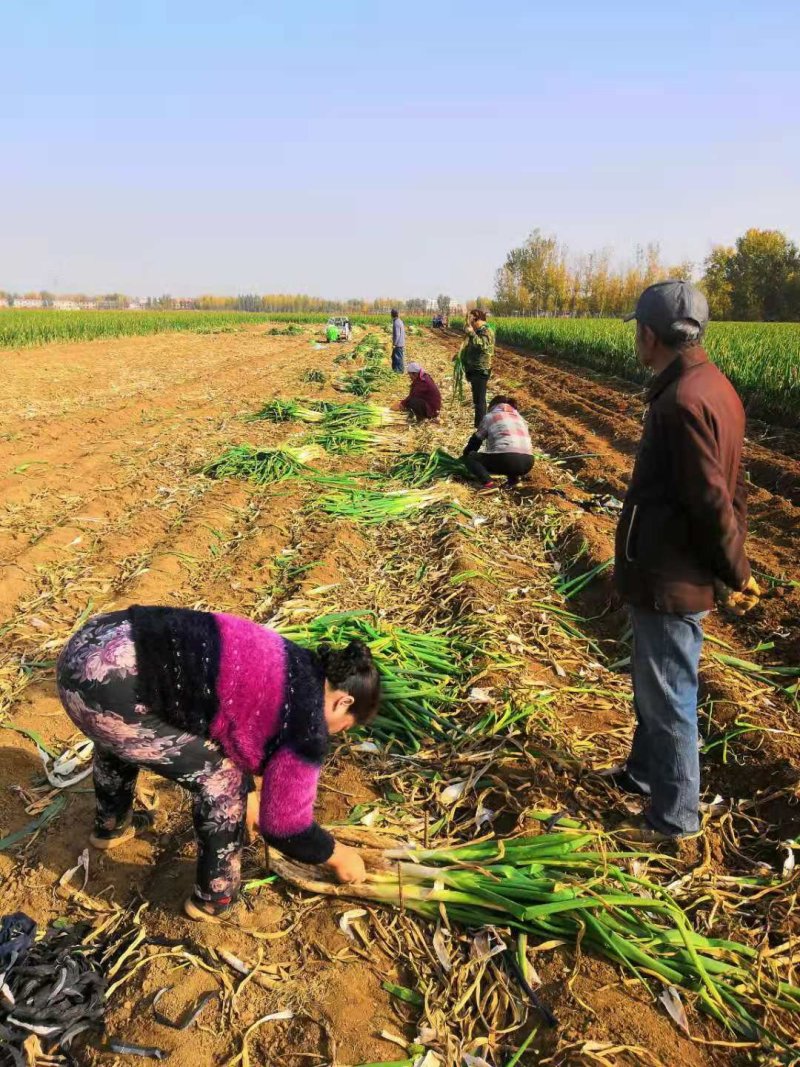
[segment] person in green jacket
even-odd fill
[[[493,331],[487,326],[487,313],[484,309],[474,308],[467,314],[466,337],[459,352],[463,364],[465,377],[470,383],[474,408],[474,426],[478,427],[486,414],[487,406],[486,397],[487,385],[491,372],[495,343]]]

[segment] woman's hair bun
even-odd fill
[[[372,718],[377,709],[380,693],[380,677],[369,647],[361,640],[353,639],[346,646],[337,649],[326,643],[319,644],[317,654],[327,681],[333,687],[349,693],[354,696],[354,714],[359,722],[365,722]]]
[[[368,671],[373,665],[372,653],[364,642],[354,639],[342,648],[334,648],[327,644],[321,645],[318,650],[328,681],[333,684],[344,681],[352,675]]]

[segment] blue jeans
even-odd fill
[[[393,346],[391,356],[392,370],[398,373],[403,373],[404,369],[404,346]]]
[[[699,829],[699,799],[700,779],[697,712],[698,672],[703,636],[701,622],[706,612],[683,615],[663,613],[632,607],[630,611],[633,630],[632,677],[637,724],[626,768],[630,777],[651,799],[645,818],[657,830],[670,836],[691,833]]]

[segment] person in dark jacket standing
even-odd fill
[[[484,310],[477,308],[470,311],[467,318],[466,338],[458,354],[461,358],[465,377],[470,383],[474,408],[474,427],[479,427],[486,413],[486,400],[487,386],[491,371],[495,345],[494,334],[487,324],[487,314]]]
[[[416,362],[408,362],[407,371],[410,381],[410,388],[409,395],[397,404],[397,410],[405,411],[419,421],[438,418],[441,408],[441,395],[438,387],[429,374]]]
[[[655,375],[647,395],[648,410],[635,464],[616,533],[615,575],[619,592],[630,609],[633,633],[632,677],[637,725],[627,764],[608,773],[615,785],[650,798],[643,821],[626,828],[626,836],[638,840],[666,840],[694,833],[699,829],[699,761],[697,711],[698,670],[703,636],[701,622],[718,598],[739,614],[755,603],[760,593],[745,555],[746,499],[741,457],[745,427],[744,407],[730,382],[710,361],[701,343],[709,315],[706,297],[688,282],[667,280],[643,291],[634,313],[637,356]]]
[[[392,370],[398,373],[404,373],[405,337],[405,325],[396,309],[392,309],[391,313],[392,321],[392,352],[391,356]]]

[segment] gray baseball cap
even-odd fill
[[[624,321],[636,320],[655,329],[659,333],[665,333],[676,321],[689,319],[695,322],[704,329],[709,320],[709,307],[705,295],[695,286],[688,282],[680,280],[668,280],[650,286],[641,293],[634,312],[626,316]]]

